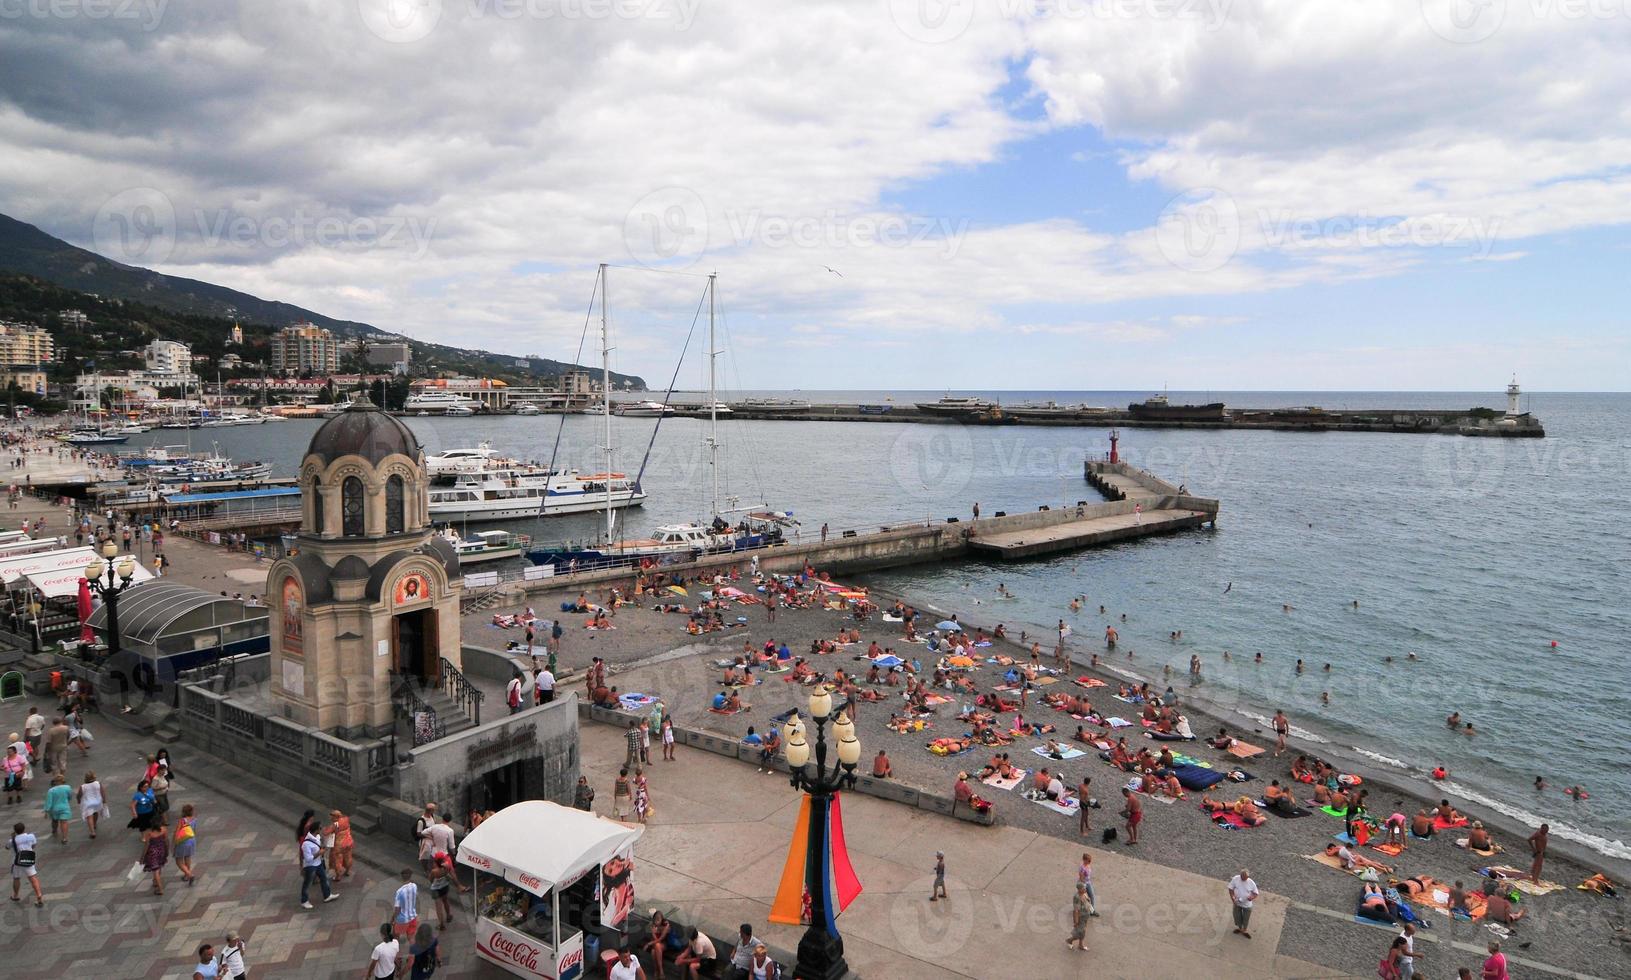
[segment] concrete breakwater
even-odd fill
[[[1118,463],[1108,465],[1116,478],[1137,489],[1127,498],[1092,504],[1085,500],[1014,514],[1001,512],[975,519],[949,518],[879,526],[874,532],[847,531],[824,540],[798,541],[766,549],[708,555],[660,567],[665,572],[692,577],[742,565],[756,556],[762,571],[797,573],[806,563],[835,576],[916,564],[949,561],[974,555],[1002,559],[1020,559],[1215,525],[1219,500],[1177,493],[1178,488],[1142,470]],[[572,586],[629,580],[635,573],[629,568],[608,568],[554,576],[522,584],[524,592],[544,592]]]
[[[1368,409],[1358,410],[1225,408],[1213,418],[1148,417],[1126,409],[1061,408],[1055,409],[1028,409],[1018,406],[953,412],[929,409],[909,404],[814,404],[793,408],[734,403],[721,420],[739,419],[789,421],[910,423],[1200,429],[1256,429],[1315,432],[1373,432],[1459,435],[1514,438],[1544,438],[1545,430],[1539,419],[1527,413],[1511,417],[1495,409],[1476,407],[1464,409]],[[707,418],[708,412],[699,405],[673,405],[676,416]]]

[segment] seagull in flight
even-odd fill
[[[843,274],[829,266],[822,267],[827,271],[843,279]]]

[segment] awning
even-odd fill
[[[48,597],[53,598],[77,595],[78,579],[84,576],[84,570],[92,560],[103,560],[93,548],[85,546],[0,560],[0,579],[8,589],[18,587],[24,579]],[[112,560],[116,566],[127,558],[135,562],[134,580],[141,583],[155,577],[130,555],[121,555]]]
[[[118,600],[120,633],[125,639],[149,645],[156,644],[169,626],[188,613],[209,606],[220,606],[214,618],[217,625],[229,625],[261,618],[246,612],[243,601],[165,580],[155,580],[122,593]],[[107,630],[107,607],[105,602],[91,614],[89,622],[98,632]],[[257,613],[266,612],[263,607],[253,607]]]
[[[277,487],[247,490],[199,493],[168,494],[163,497],[168,504],[187,504],[239,500],[296,496],[303,492],[299,487]]]
[[[629,848],[643,834],[643,827],[630,826],[547,801],[534,800],[514,804],[486,819],[459,844],[458,862],[499,876],[533,894],[542,896],[558,885],[568,885]]]

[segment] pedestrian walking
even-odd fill
[[[196,878],[193,861],[197,843],[195,810],[194,805],[189,803],[182,806],[174,837],[173,857],[178,869],[187,885],[191,886]]]
[[[1398,938],[1404,940],[1404,947],[1399,964],[1401,980],[1413,980],[1416,969],[1416,962],[1418,955],[1414,947],[1415,927],[1413,923],[1405,922]]]
[[[29,712],[25,719],[23,730],[23,739],[27,746],[30,761],[40,756],[41,742],[43,734],[47,726],[47,721],[39,712],[38,707],[30,707]],[[14,734],[11,741],[17,741]]]
[[[200,945],[196,951],[197,960],[192,976],[196,980],[217,980],[221,975],[221,964],[219,959],[216,955],[214,946],[207,942]]]
[[[1531,868],[1531,881],[1536,884],[1540,882],[1542,869],[1549,838],[1549,824],[1543,823],[1536,832],[1528,838],[1533,857]]]
[[[330,811],[330,822],[324,831],[324,835],[331,838],[333,842],[330,858],[331,878],[335,881],[350,877],[353,865],[354,843],[349,817],[336,808]]]
[[[1234,933],[1250,939],[1249,925],[1253,905],[1259,894],[1256,883],[1251,877],[1248,869],[1242,867],[1236,875],[1230,879],[1226,887],[1231,897],[1233,909]]]
[[[26,759],[19,751],[19,743],[14,740],[13,744],[7,746],[4,760],[0,762],[0,769],[4,776],[4,789],[7,805],[21,804],[23,795],[23,782],[27,767]]]
[[[1072,901],[1072,931],[1066,945],[1079,951],[1086,951],[1085,933],[1090,912],[1090,904],[1084,885],[1078,881]]]
[[[640,762],[642,766],[649,764],[649,750],[651,742],[650,724],[649,719],[641,719],[639,726],[641,740],[640,753]]]
[[[444,929],[453,918],[450,902],[450,892],[455,879],[451,856],[446,852],[438,851],[435,856],[430,874],[430,889],[439,929]]]
[[[592,812],[592,806],[595,795],[595,791],[588,781],[587,776],[580,776],[574,794],[573,807],[585,812]]]
[[[151,782],[144,778],[138,784],[130,803],[132,818],[127,827],[143,832],[153,826],[158,817],[156,798],[151,788]]]
[[[675,761],[675,745],[676,741],[671,717],[665,714],[662,719],[660,729],[660,735],[662,758],[666,761]]]
[[[154,895],[163,895],[163,885],[162,872],[170,857],[168,826],[161,816],[156,822],[142,831],[143,848],[140,859],[141,870],[151,875]]]
[[[394,936],[398,939],[411,939],[417,931],[419,918],[417,909],[418,887],[412,880],[413,874],[410,869],[405,868],[400,871],[400,886],[394,891],[392,926]]]
[[[642,768],[636,768],[632,783],[633,802],[636,818],[641,823],[646,823],[649,817],[654,811],[650,804],[649,788]]]
[[[625,767],[620,769],[619,773],[614,782],[613,819],[618,820],[625,820],[632,806],[632,796],[629,778],[629,769]]]
[[[81,818],[86,824],[89,830],[89,837],[94,840],[97,836],[97,828],[99,821],[107,810],[103,789],[92,771],[87,771],[81,784],[77,791]]]
[[[1278,758],[1286,749],[1286,741],[1289,730],[1289,722],[1283,711],[1277,709],[1272,721],[1273,728],[1276,733],[1276,747],[1274,755]]]
[[[930,902],[934,902],[942,898],[948,898],[945,883],[945,857],[943,852],[937,851],[935,855],[934,881],[932,885]]]
[[[522,674],[514,675],[506,688],[506,702],[511,714],[519,713],[524,707]]]
[[[300,896],[300,907],[309,910],[314,907],[309,899],[310,884],[315,880],[321,887],[324,903],[338,899],[338,892],[332,889],[323,861],[321,842],[318,835],[308,822],[303,828],[303,834],[300,846],[302,877]],[[388,939],[390,930],[388,926],[381,926]]]
[[[43,893],[39,882],[37,870],[37,838],[27,831],[24,823],[16,821],[6,847],[11,851],[12,901],[20,901],[21,882],[27,878],[34,893],[36,907],[43,907]]]
[[[441,963],[438,938],[427,923],[420,926],[409,949],[409,959],[407,964],[410,980],[427,980],[435,975],[437,968]]]
[[[223,980],[246,980],[245,944],[237,932],[229,930],[226,934],[226,941],[219,954],[221,965],[220,975]]]
[[[59,771],[52,776],[52,784],[46,793],[43,806],[44,812],[51,825],[52,836],[62,845],[68,844],[68,828],[72,815],[72,791],[68,785],[65,773]]]
[[[395,976],[397,971],[397,960],[401,944],[393,937],[391,924],[381,924],[379,931],[380,941],[372,950],[367,976],[376,980],[386,980]]]
[[[1076,795],[1078,803],[1079,823],[1079,834],[1085,836],[1091,832],[1091,777],[1084,775],[1076,788]]]
[[[416,819],[414,830],[414,838],[417,843],[419,860],[423,870],[428,874],[430,868],[435,846],[431,831],[436,825],[436,803],[427,802],[420,817]]]
[[[1093,885],[1093,870],[1091,853],[1083,852],[1078,870],[1078,884],[1084,887],[1089,905],[1089,917],[1099,917],[1096,907],[1096,896]]]
[[[535,672],[536,699],[538,704],[548,704],[554,701],[554,691],[556,680],[553,672],[546,667]]]

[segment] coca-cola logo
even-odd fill
[[[578,948],[566,954],[559,963],[558,974],[560,980],[573,980],[581,971],[584,953],[582,949]]]
[[[488,942],[488,951],[497,957],[504,958],[533,972],[538,973],[540,948],[528,942],[510,939],[501,932],[495,930],[490,936]]]
[[[524,887],[535,892],[541,889],[542,885],[542,880],[538,876],[522,873],[519,877],[519,883]]]

